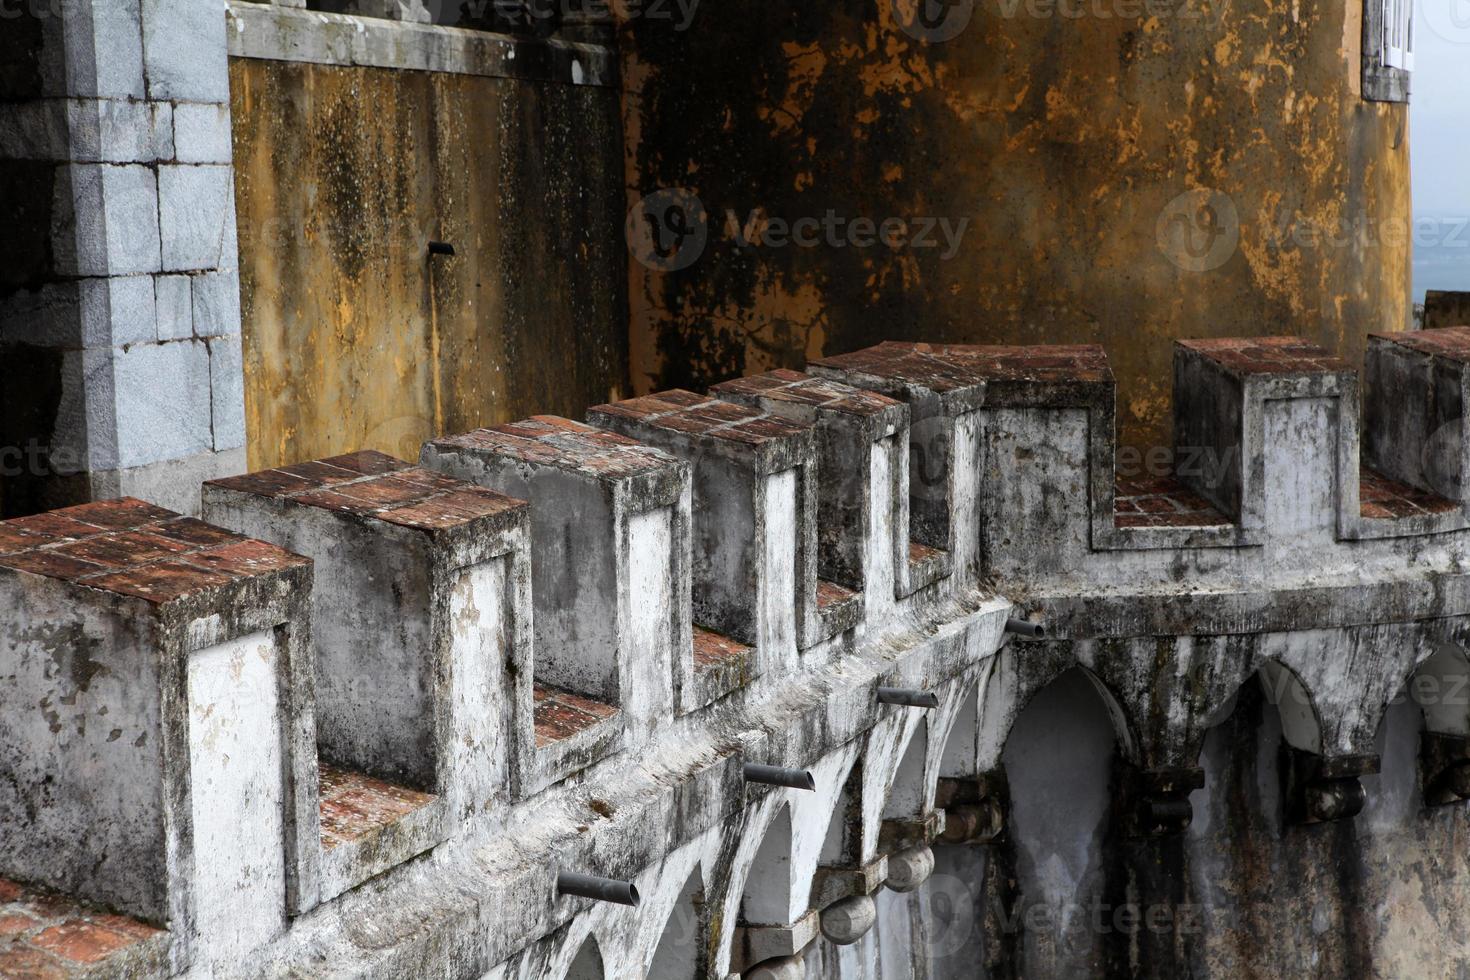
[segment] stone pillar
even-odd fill
[[[0,509],[11,515],[129,493],[187,513],[197,513],[199,481],[244,469],[243,378],[224,1],[218,0],[77,0],[13,6],[6,28],[7,68],[0,76],[0,206],[19,217],[0,276]]]
[[[0,687],[0,828],[0,874],[164,927],[171,933],[171,976],[195,965],[204,976],[281,935],[292,916],[317,904],[320,844],[310,639],[311,563],[301,557],[126,497],[0,523],[0,649],[6,650],[8,679]]]

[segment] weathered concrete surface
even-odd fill
[[[249,464],[255,469],[371,448],[414,459],[423,440],[544,411],[578,416],[586,406],[621,396],[626,384],[625,275],[615,90],[477,77],[236,59],[230,68],[240,240]],[[428,257],[430,239],[454,244],[456,256]]]
[[[1112,355],[1121,386],[1119,416],[1125,445],[1169,447],[1169,358],[1172,338],[1270,333],[1285,325],[1356,360],[1368,331],[1405,329],[1409,321],[1407,106],[1364,102],[1359,93],[1360,3],[1320,0],[1284,7],[1263,1],[1073,4],[846,0],[835,4],[736,2],[700,5],[692,25],[633,17],[622,28],[628,206],[663,188],[686,188],[699,197],[709,218],[708,244],[697,264],[671,273],[630,262],[632,376],[637,392],[703,385],[889,339],[1007,343],[1102,343]],[[745,227],[759,209],[771,219],[943,218],[970,221],[953,256],[937,228],[930,248],[738,246],[728,222]],[[1227,194],[1238,218],[1239,247],[1213,256],[1197,199],[1179,197],[1200,187]],[[918,7],[934,20],[968,25],[952,39],[929,44],[902,29]],[[1160,248],[1188,222],[1205,271],[1182,269]],[[1173,243],[1168,250],[1186,267],[1197,263]]]

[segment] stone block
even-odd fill
[[[207,483],[202,496],[205,519],[252,532],[315,560],[318,585],[314,603],[317,710],[322,761],[340,770],[433,798],[375,826],[372,833],[348,833],[326,853],[323,876],[327,898],[443,841],[452,830],[508,796],[524,768],[521,753],[528,750],[532,710],[529,631],[526,506],[521,502],[375,453],[365,452]]]
[[[239,334],[241,325],[240,286],[238,271],[226,271],[206,272],[192,276],[193,323],[195,335],[202,337],[234,336]]]
[[[0,523],[0,596],[11,614],[0,627],[11,676],[0,688],[0,756],[13,794],[0,794],[0,875],[30,881],[150,922],[168,922],[173,936],[173,973],[196,963],[226,963],[282,932],[289,914],[314,904],[317,857],[317,811],[307,604],[311,581],[309,561],[133,499],[121,499]]]
[[[246,440],[242,341],[239,336],[212,338],[207,341],[210,361],[210,388],[212,411],[213,447],[216,452],[244,447]]]
[[[696,623],[754,647],[754,675],[794,668],[798,653],[852,626],[861,613],[860,605],[841,587],[830,586],[818,595],[816,529],[815,441],[813,428],[744,406],[682,391],[672,391],[590,409],[588,421],[649,443],[688,460],[693,466],[693,604]]]
[[[53,240],[58,274],[65,276],[103,276],[158,272],[160,267],[159,206],[157,182],[153,171],[143,166],[83,164],[58,169],[55,193]]]
[[[162,263],[164,271],[191,271],[233,268],[235,227],[232,170],[227,166],[164,165],[158,168],[158,220],[162,244]]]
[[[155,308],[154,285],[150,275],[82,279],[48,284],[33,292],[15,294],[0,304],[0,337],[6,342],[33,344],[46,347],[81,348],[99,348],[146,342],[154,340]]]
[[[43,57],[44,89],[47,95],[89,98],[144,99],[145,93],[140,0],[81,0],[75,3],[34,5],[49,14],[44,23],[46,51]]]
[[[555,417],[540,417],[425,443],[421,459],[426,467],[530,502],[537,681],[619,707],[645,730],[666,720],[673,707],[671,685],[676,662],[688,660],[690,647],[688,554],[689,534],[688,469],[674,457],[611,433]]]
[[[191,340],[152,345],[142,345],[114,351],[112,368],[116,403],[118,466],[125,468],[192,456],[213,449],[210,356],[205,343]]]
[[[153,278],[156,300],[156,340],[163,341],[189,339],[194,337],[192,288],[189,275],[161,275]]]
[[[870,569],[878,575],[883,590],[901,596],[911,594],[908,527],[907,458],[908,407],[903,403],[879,394],[794,371],[782,370],[723,383],[711,390],[720,397],[816,428],[818,456],[818,496],[817,537],[819,578],[862,592],[868,587]]]
[[[1370,336],[1365,362],[1363,453],[1366,465],[1395,480],[1454,501],[1470,501],[1470,441],[1464,438],[1467,409],[1470,404],[1470,327],[1459,326],[1408,333]]]
[[[229,101],[228,59],[226,30],[226,4],[221,0],[142,0],[142,34],[148,96],[152,100],[186,101],[223,104]]]
[[[173,145],[177,161],[181,163],[208,164],[229,164],[232,160],[232,148],[229,106],[225,104],[179,103],[173,108]]]

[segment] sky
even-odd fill
[[[1429,216],[1470,216],[1470,0],[1416,0],[1415,60],[1410,103],[1410,146],[1415,214]]]

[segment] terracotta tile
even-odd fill
[[[328,465],[351,471],[359,475],[379,475],[410,468],[410,464],[384,453],[371,450],[366,450],[325,459],[320,461]]]
[[[34,551],[0,557],[0,566],[52,578],[71,581],[84,576],[101,573],[108,570],[107,566],[64,555],[58,554],[53,551]]]
[[[20,946],[0,953],[0,976],[9,980],[66,980],[69,972],[62,962],[44,951]]]
[[[150,526],[148,533],[196,547],[202,547],[242,540],[240,536],[193,518],[181,518]]]
[[[360,473],[322,461],[311,461],[280,467],[275,472],[301,479],[314,486],[321,487],[360,478]]]
[[[74,920],[47,929],[29,940],[30,944],[71,962],[85,964],[98,963],[114,953],[133,944],[133,939],[81,920]]]
[[[82,522],[110,529],[133,529],[149,523],[157,522],[181,516],[173,512],[134,498],[121,498],[93,502],[55,512],[60,515]]]
[[[56,548],[52,552],[116,568],[124,568],[170,556],[189,549],[188,545],[146,532],[123,532],[97,536]]]
[[[29,915],[19,912],[0,912],[0,944],[14,940],[38,928],[41,924],[39,920]]]
[[[60,511],[13,519],[4,523],[6,527],[60,538],[66,537],[79,539],[102,533],[104,529],[97,525],[85,523],[64,515]]]
[[[826,608],[843,603],[856,598],[859,594],[836,583],[818,579],[816,595],[818,608]]]
[[[267,470],[259,472],[210,481],[206,485],[234,492],[272,498],[276,498],[311,489],[315,483],[302,477],[278,470]]]
[[[692,630],[693,648],[693,659],[697,669],[708,669],[726,661],[745,658],[749,656],[751,648],[731,638],[695,625]]]
[[[0,523],[0,555],[11,554],[29,550],[49,544],[59,540],[49,535],[28,532]]]
[[[245,539],[233,543],[221,545],[190,554],[182,560],[194,566],[223,574],[233,578],[260,575],[311,565],[310,559],[293,554],[273,545],[260,541]]]
[[[18,883],[4,878],[0,878],[0,903],[8,903],[18,900],[25,891],[24,887]]]
[[[348,498],[381,507],[405,504],[423,499],[428,493],[423,486],[416,482],[405,472],[380,477],[337,487],[334,492]]]
[[[177,599],[186,595],[229,584],[234,576],[202,568],[176,559],[91,578],[82,583],[88,586],[140,598],[153,603],[163,603]]]

